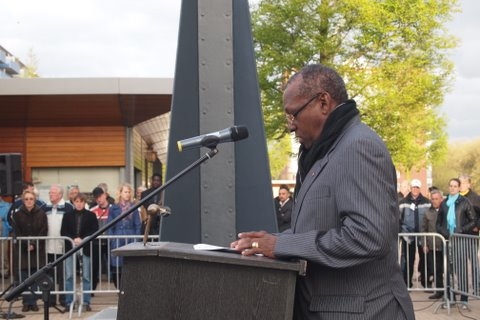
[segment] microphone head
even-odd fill
[[[243,125],[238,125],[240,126],[235,126],[231,127],[231,135],[232,141],[236,141],[246,139],[248,136],[249,135],[247,127]]]
[[[158,214],[162,216],[167,216],[171,214],[171,210],[169,207],[165,206],[161,206],[157,204],[150,204],[147,209],[148,214],[151,215],[156,215]]]
[[[161,206],[159,212],[160,215],[164,217],[169,216],[171,214],[171,210],[170,207],[166,206]]]

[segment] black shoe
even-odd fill
[[[86,306],[85,304],[85,311],[87,312],[91,312],[92,310],[92,309],[88,303]]]
[[[39,307],[36,305],[31,305],[30,308],[31,311],[38,312],[39,311]]]
[[[30,310],[30,306],[28,305],[23,305],[22,310],[22,312],[28,312]]]
[[[435,294],[428,297],[430,299],[439,299],[443,297],[443,293],[439,292],[435,293]]]

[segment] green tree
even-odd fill
[[[283,135],[285,136],[279,139],[269,140],[267,144],[270,166],[270,170],[272,179],[281,179],[281,174],[288,164],[290,160],[289,156],[291,152],[291,142],[290,135]]]
[[[457,9],[457,0],[351,0],[333,1],[311,0],[259,0],[252,10],[253,33],[267,138],[273,140],[286,134],[282,102],[283,85],[290,75],[306,64],[315,62],[330,66],[339,71],[346,81],[350,96],[357,101],[364,121],[380,134],[386,143],[397,166],[405,170],[426,165],[434,159],[441,159],[446,149],[445,120],[437,108],[443,103],[443,96],[452,79],[452,64],[448,59],[449,50],[456,46],[456,40],[445,31],[445,24]]]
[[[22,77],[27,78],[38,78],[39,76],[37,72],[38,66],[38,60],[32,48],[31,47],[28,51],[27,56],[27,60],[25,64],[25,69]]]
[[[452,178],[454,178],[464,174],[471,176],[472,180],[471,186],[473,190],[479,192],[480,190],[480,139],[459,143],[457,142],[449,144],[447,155],[443,161],[436,163],[433,167],[433,177],[432,175],[433,184],[446,193],[448,190],[448,181]]]

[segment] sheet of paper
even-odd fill
[[[240,253],[240,252],[234,249],[228,247],[224,247],[207,244],[201,243],[199,244],[197,244],[193,245],[193,246],[195,250],[214,251],[229,252],[236,253]]]

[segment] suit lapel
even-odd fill
[[[295,231],[295,227],[298,219],[299,213],[303,204],[304,199],[308,191],[313,183],[317,178],[328,162],[329,158],[328,153],[325,157],[315,162],[313,166],[307,174],[295,201],[293,210],[292,215],[292,222],[291,227],[293,232]]]
[[[339,136],[325,156],[321,159],[315,162],[313,166],[307,174],[303,183],[295,200],[292,215],[291,229],[295,233],[295,229],[301,208],[302,208],[303,202],[306,195],[311,186],[329,162],[330,156],[334,151],[339,143],[352,126],[359,123],[359,118],[355,117],[346,127],[345,129]]]

